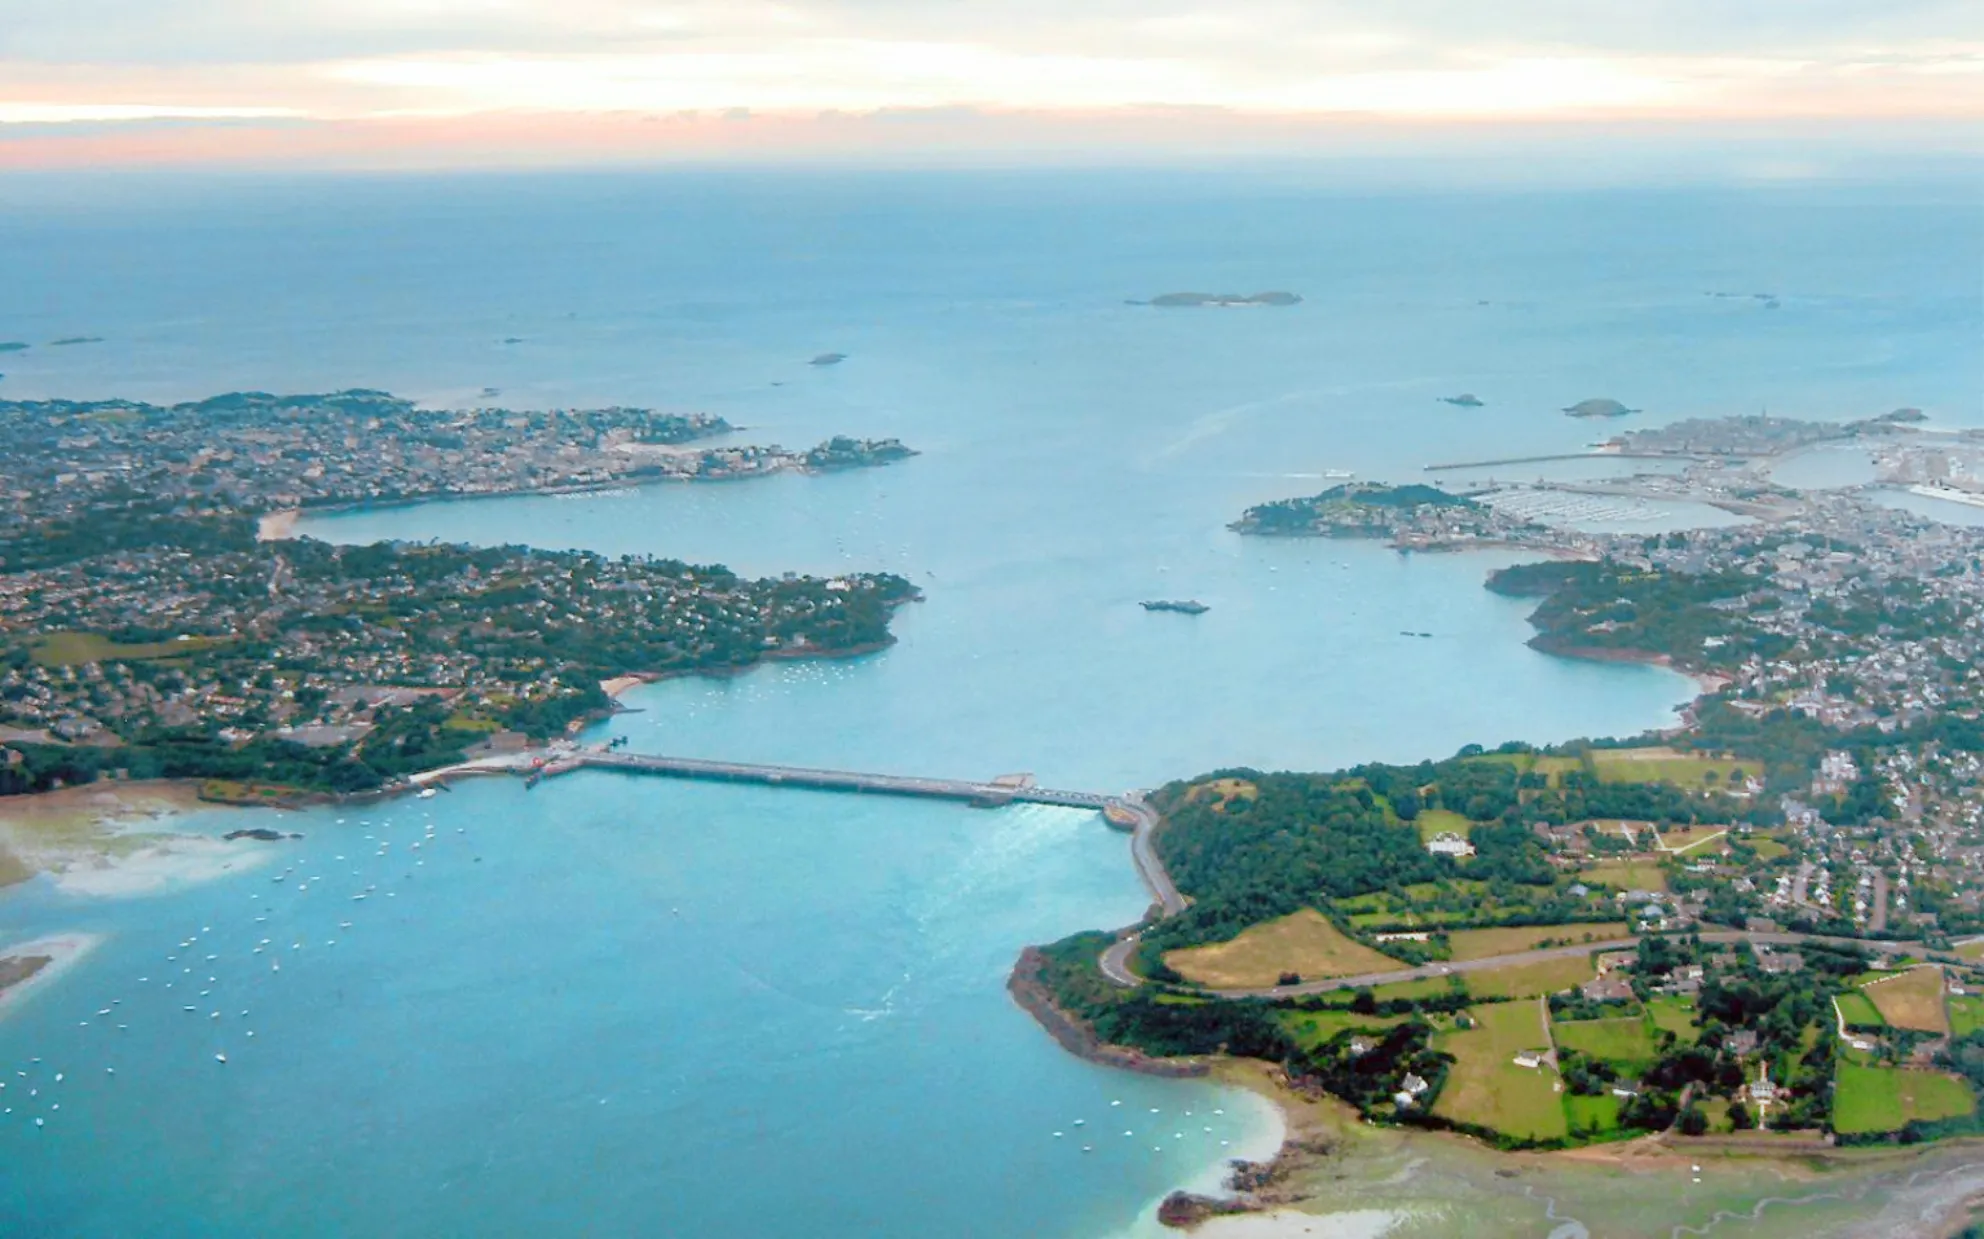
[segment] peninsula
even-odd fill
[[[1175,1072],[1216,1055],[1267,1060],[1298,1092],[1335,1095],[1372,1123],[1459,1130],[1504,1148],[1557,1148],[1635,1138],[1759,1155],[1984,1134],[1984,629],[1984,530],[1938,524],[1847,490],[1775,494],[1760,523],[1651,536],[1585,533],[1526,525],[1513,533],[1550,559],[1496,570],[1488,588],[1535,602],[1533,646],[1556,655],[1658,662],[1694,676],[1704,689],[1679,728],[1622,740],[1467,748],[1447,759],[1300,774],[1224,769],[1167,784],[1144,801],[1161,820],[1138,837],[1175,896],[1130,930],[1081,934],[1029,952],[1013,976],[1069,1045],[1092,1046],[1100,1059]],[[1259,506],[1234,525],[1240,532],[1477,542],[1432,524],[1483,519],[1483,504],[1424,487],[1339,487],[1313,498]],[[1813,442],[1816,428],[1735,420],[1668,430],[1678,444],[1764,434],[1781,443]],[[1756,474],[1717,464],[1703,473],[1723,494]],[[1891,453],[1917,470],[1923,453],[1968,450],[1924,443]]]
[[[639,409],[430,411],[380,392],[358,390],[309,397],[238,393],[169,408],[131,401],[1,401],[0,518],[0,795],[45,791],[105,777],[195,779],[210,798],[257,803],[388,788],[421,771],[554,736],[613,707],[600,682],[617,677],[732,673],[770,659],[844,656],[886,647],[892,610],[918,594],[905,579],[885,573],[747,580],[720,566],[520,547],[401,544],[349,547],[282,538],[272,512],[430,498],[580,489],[654,479],[713,480],[880,465],[914,454],[897,441],[837,437],[811,450],[693,445],[733,429],[719,418]]]
[[[915,454],[896,440],[834,439],[806,452],[770,446],[700,446],[737,430],[720,416],[622,407],[528,411],[486,407],[450,411],[426,409],[386,392],[358,389],[312,396],[238,392],[166,407],[134,401],[0,400],[0,431],[10,447],[1,477],[17,492],[15,514],[0,530],[33,516],[109,510],[102,497],[115,494],[132,503],[267,511],[606,487],[659,480],[721,480],[787,471],[888,463]],[[19,501],[21,489],[38,492],[30,513]],[[0,544],[0,567],[13,566],[5,546]]]
[[[1521,536],[1532,525],[1522,518],[1506,516],[1466,496],[1426,484],[1393,485],[1363,482],[1337,485],[1314,496],[1276,501],[1249,508],[1229,527],[1240,533],[1265,536],[1309,536],[1388,539],[1397,544],[1450,544],[1504,541]]]

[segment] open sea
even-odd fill
[[[900,437],[924,454],[884,470],[351,512],[304,522],[306,537],[521,542],[722,562],[752,574],[892,569],[924,589],[884,654],[639,688],[591,738],[625,735],[634,750],[973,778],[1027,770],[1049,785],[1112,792],[1221,767],[1303,768],[1448,755],[1462,744],[1625,734],[1670,723],[1692,685],[1656,668],[1565,662],[1527,650],[1526,606],[1480,588],[1505,555],[1403,556],[1370,544],[1242,539],[1225,528],[1248,504],[1334,485],[1327,472],[1412,482],[1426,464],[1573,451],[1621,427],[1564,418],[1559,408],[1598,395],[1646,410],[1627,425],[1748,412],[1849,419],[1917,405],[1943,426],[1984,425],[1976,182],[1410,193],[1336,183],[1323,174],[675,172],[465,177],[0,181],[0,338],[36,345],[0,358],[0,396],[195,398],[235,389],[383,388],[440,405],[648,405],[722,413],[746,441],[805,446],[835,433]],[[44,878],[0,896],[0,943],[62,931],[104,935],[95,952],[0,1018],[0,1236],[1108,1236],[1147,1232],[1158,1198],[1276,1142],[1275,1118],[1248,1093],[1109,1072],[1064,1055],[1002,990],[1021,946],[1136,919],[1146,902],[1121,837],[1084,812],[1030,807],[997,810],[585,774],[526,790],[515,780],[470,781],[437,798],[285,814],[200,812],[176,824],[206,834],[267,823],[305,838],[242,848],[223,877],[136,896],[83,895]],[[1159,310],[1126,302],[1178,290],[1302,293],[1292,309]],[[1567,1236],[1541,1199],[1509,1206],[1508,1235]],[[1678,1225],[1734,1198],[1662,1196]],[[1200,598],[1206,615],[1145,614],[1149,598]],[[1675,508],[1646,521],[1648,532],[1722,517]],[[1387,1179],[1356,1202],[1381,1211],[1401,1189]],[[1534,464],[1462,476],[1536,477]]]

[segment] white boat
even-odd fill
[[[431,788],[425,788],[418,793],[418,798],[423,799],[433,798],[438,794],[436,789]]]
[[[216,1053],[214,1057],[216,1062],[220,1064],[225,1065],[228,1060],[224,1053]]]
[[[1324,471],[1322,476],[1327,479],[1348,479],[1353,478],[1357,475],[1352,471],[1337,469],[1329,469]]]

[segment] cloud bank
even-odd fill
[[[1005,0],[997,6],[901,0],[67,0],[14,13],[0,33],[0,164],[291,158],[434,159],[507,147],[515,159],[821,148],[833,142],[931,149],[996,133],[1008,144],[1164,145],[1167,135],[1336,135],[1357,128],[1852,122],[1949,135],[1984,117],[1984,6],[1940,0],[1620,0],[1223,0]],[[914,114],[974,123],[851,127],[844,118]]]

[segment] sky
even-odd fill
[[[72,0],[0,0],[0,168],[188,162],[413,164],[900,153],[1362,149],[1418,140],[1570,134],[1854,134],[1865,142],[1975,148],[1984,115],[1984,4],[1974,0],[1216,0]]]

